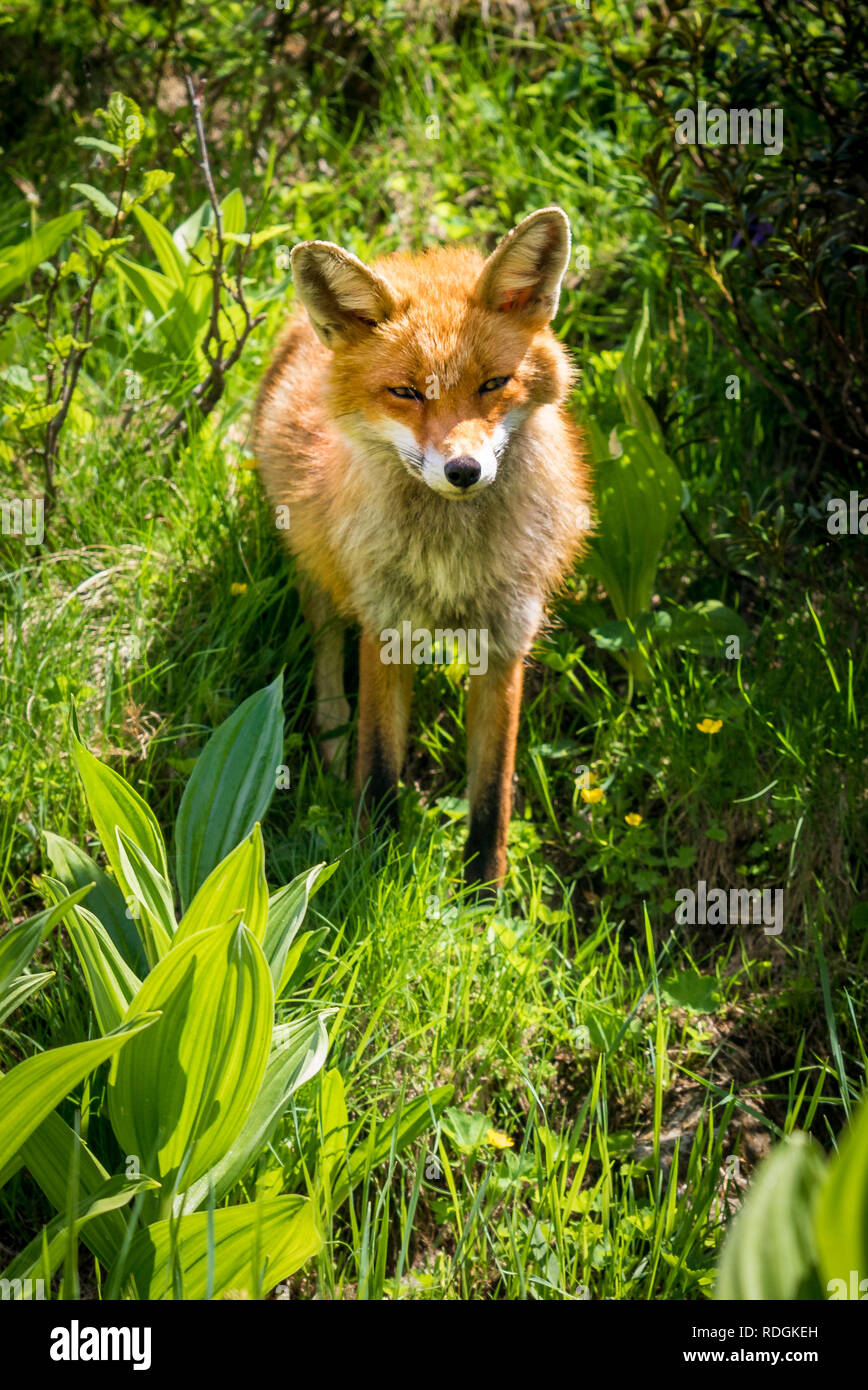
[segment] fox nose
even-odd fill
[[[477,482],[481,474],[481,466],[475,459],[470,456],[465,455],[449,459],[444,466],[444,472],[447,479],[454,487],[464,490]]]

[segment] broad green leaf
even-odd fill
[[[190,249],[195,248],[200,236],[201,226],[209,205],[206,199],[172,234],[172,238],[185,264],[191,260]]]
[[[629,425],[646,433],[657,447],[662,449],[664,444],[663,434],[656,416],[653,410],[644,399],[630,378],[619,368],[615,376],[616,386],[625,417]]]
[[[67,919],[67,929],[83,973],[100,1031],[105,1034],[118,1027],[128,1012],[142,981],[124,961],[99,919],[85,907],[75,906]],[[46,876],[45,881],[59,901],[63,901],[66,890],[60,882]]]
[[[212,1296],[218,1298],[231,1291],[254,1298],[271,1290],[319,1252],[323,1242],[315,1222],[311,1201],[297,1196],[283,1196],[271,1200],[216,1210],[213,1214],[215,1268]],[[208,1293],[209,1212],[197,1212],[172,1221],[159,1221],[140,1231],[131,1244],[126,1271],[133,1275],[140,1297],[152,1300],[174,1299],[177,1272],[185,1301],[206,1298]]]
[[[175,826],[176,871],[183,911],[187,909],[194,895],[212,871],[240,841],[250,834],[257,821],[262,821],[274,791],[283,748],[282,674],[271,684],[247,699],[211,736],[197,760],[182,797]]]
[[[31,1278],[42,1274],[45,1269],[45,1258],[47,1253],[48,1267],[46,1271],[49,1278],[58,1269],[66,1253],[69,1230],[66,1212],[53,1219],[15,1258],[0,1277],[11,1280]],[[127,1178],[121,1174],[110,1178],[92,1193],[80,1199],[77,1204],[75,1214],[76,1231],[90,1222],[127,1205],[139,1191],[157,1188],[159,1184],[149,1177]]]
[[[851,1271],[857,1271],[857,1283],[868,1278],[868,1100],[865,1100],[854,1116],[848,1129],[841,1138],[839,1150],[830,1163],[816,1209],[815,1233],[824,1285],[824,1297],[834,1293],[832,1281],[846,1281],[846,1297],[853,1297],[850,1287]]]
[[[252,1109],[240,1134],[222,1159],[182,1196],[183,1211],[193,1211],[208,1199],[209,1185],[213,1187],[215,1199],[218,1203],[251,1167],[269,1140],[274,1127],[285,1110],[293,1093],[320,1070],[327,1054],[328,1040],[325,1024],[326,1012],[276,1027],[263,1081]]]
[[[132,887],[124,877],[116,832],[119,827],[164,877],[168,878],[166,850],[158,823],[146,803],[122,777],[91,754],[77,736],[73,734],[73,756],[83,783],[91,814],[105,853],[127,898],[132,895]]]
[[[140,1038],[120,1055],[110,1074],[108,1091],[109,1117],[124,1152],[138,1155],[142,1167],[162,1180],[165,1201],[173,1197],[182,1169],[185,1188],[218,1162],[238,1136],[261,1085],[270,1048],[274,995],[267,963],[258,942],[243,925],[233,925],[202,932],[171,950],[148,975],[137,995],[135,1008],[161,1011],[160,1023]]]
[[[88,908],[100,921],[128,965],[141,977],[146,973],[147,964],[143,948],[132,918],[128,915],[123,894],[117,884],[86,853],[73,843],[46,830],[44,836],[48,853],[55,875],[70,893],[87,884],[94,884],[88,899]]]
[[[335,872],[338,866],[337,860],[331,865],[323,863],[301,873],[269,899],[266,930],[263,945],[275,985],[276,993],[279,998],[287,977],[286,967],[289,950],[306,914],[310,898]]]
[[[800,1300],[821,1298],[814,1230],[814,1211],[825,1172],[823,1151],[807,1136],[797,1132],[774,1149],[758,1168],[743,1205],[729,1229],[723,1248],[713,1297],[718,1300]]]
[[[43,1120],[84,1077],[154,1023],[154,1016],[139,1012],[115,1031],[101,1038],[73,1044],[41,1053],[22,1062],[0,1078],[0,1170],[4,1167]]]
[[[152,966],[170,949],[172,938],[176,929],[172,893],[166,878],[119,825],[116,831],[120,872],[139,908],[138,924],[148,962]]]
[[[62,1213],[67,1209],[69,1172],[74,1160],[77,1165],[79,1177],[79,1192],[85,1196],[92,1196],[108,1181],[110,1175],[81,1138],[57,1113],[53,1112],[47,1116],[22,1147],[20,1156],[30,1173],[52,1205]],[[83,1241],[106,1266],[111,1265],[121,1247],[125,1233],[125,1221],[118,1212],[108,1212],[93,1221],[83,1233]]]
[[[134,214],[146,236],[166,278],[179,288],[184,288],[187,273],[187,268],[183,259],[168,230],[151,214],[144,208],[137,205],[134,209]]]
[[[199,889],[179,925],[174,939],[176,945],[199,931],[221,925],[240,912],[242,921],[259,941],[263,942],[269,909],[268,891],[264,867],[264,849],[258,821],[253,830],[211,873]]]
[[[57,923],[68,916],[73,906],[85,898],[90,890],[88,886],[83,886],[63,901],[44,910],[32,918],[14,926],[0,938],[0,1001],[18,979],[40,945]]]
[[[80,210],[65,214],[44,224],[33,235],[23,242],[0,249],[0,299],[8,297],[18,286],[27,281],[39,265],[52,257],[63,242],[81,221],[84,212]]]
[[[112,262],[113,268],[128,284],[142,304],[150,311],[170,349],[179,362],[185,362],[194,350],[200,327],[198,320],[191,312],[183,291],[164,275],[118,255]]]
[[[332,1209],[336,1210],[348,1197],[353,1188],[372,1167],[388,1158],[392,1152],[399,1152],[425,1132],[438,1117],[452,1097],[453,1087],[448,1085],[433,1090],[400,1107],[396,1114],[372,1128],[364,1145],[353,1150],[342,1173],[336,1175],[332,1195]]]
[[[346,1104],[344,1083],[339,1070],[332,1068],[321,1077],[317,1109],[318,1116],[319,1142],[317,1157],[317,1172],[326,1193],[326,1199],[329,1204],[332,1187],[332,1179],[340,1169],[346,1171],[348,1162],[349,1122]]]
[[[0,998],[0,1025],[4,1022],[25,1000],[55,977],[55,971],[48,971],[34,974],[23,974],[9,983]]]
[[[632,618],[650,608],[655,576],[665,539],[681,507],[681,479],[673,462],[644,431],[627,427],[617,431],[623,451],[620,456],[598,463],[598,514],[599,526],[587,564],[606,589],[618,619]]]
[[[229,193],[220,206],[224,233],[236,236],[244,233],[246,225],[246,211],[242,195],[239,189],[234,189]]]

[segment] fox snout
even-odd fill
[[[431,489],[446,498],[457,500],[475,495],[494,482],[497,476],[500,457],[509,439],[509,431],[498,425],[490,432],[479,426],[479,421],[438,434],[434,429],[430,431],[427,440],[419,445],[421,479]]]
[[[465,490],[477,483],[481,475],[482,469],[480,463],[474,458],[468,455],[463,455],[448,460],[444,466],[444,474],[451,485],[461,490]]]

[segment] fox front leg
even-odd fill
[[[360,649],[360,674],[356,790],[365,817],[398,830],[398,782],[405,758],[414,673],[412,664],[386,663],[382,660],[383,648],[379,639],[363,631]]]
[[[515,751],[523,681],[523,667],[520,659],[511,665],[490,668],[484,675],[470,675],[467,711],[468,757],[469,832],[465,850],[466,880],[468,885],[492,885],[492,891],[502,883],[506,868],[506,846],[511,809]]]

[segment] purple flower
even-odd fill
[[[771,222],[754,217],[749,220],[747,230],[750,244],[757,247],[773,233],[774,227]],[[739,230],[731,240],[730,249],[738,249],[744,242],[744,238]]]

